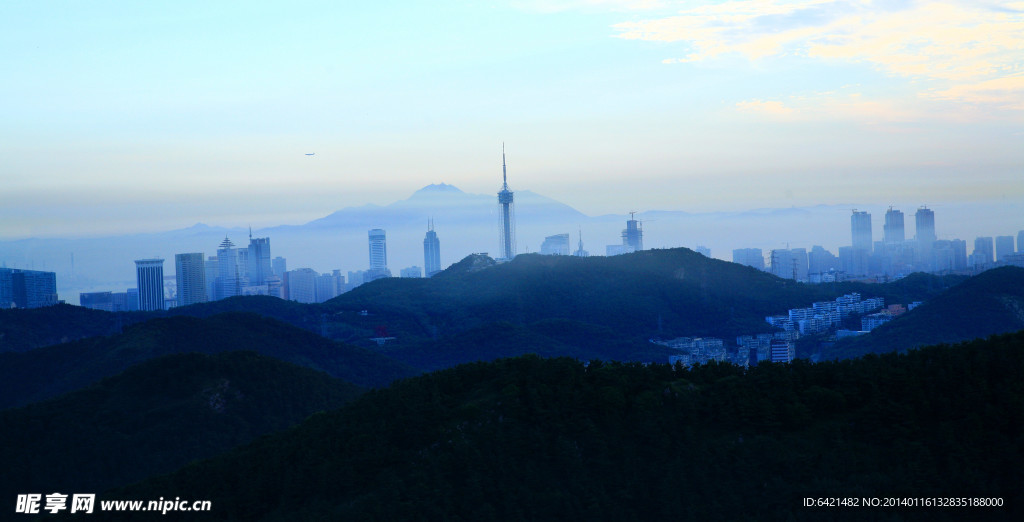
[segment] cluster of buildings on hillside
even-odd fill
[[[717,338],[696,338],[682,337],[670,340],[651,340],[653,342],[676,350],[680,353],[668,357],[671,364],[681,363],[686,366],[714,361],[723,362],[728,361],[740,366],[751,366],[763,361],[778,362],[791,362],[795,356],[795,341],[803,335],[819,334],[834,330],[838,338],[863,334],[918,306],[920,302],[911,303],[906,307],[897,303],[885,308],[884,299],[879,297],[862,299],[859,293],[850,293],[830,301],[814,302],[811,307],[790,309],[786,315],[767,316],[765,320],[780,331],[736,337],[736,346],[732,349],[726,347],[724,340]],[[841,329],[842,321],[852,315],[861,316],[861,329],[853,331]]]
[[[941,273],[981,271],[1002,264],[1024,266],[1024,230],[1018,232],[1015,245],[1014,236],[980,237],[975,239],[972,253],[967,255],[967,242],[959,239],[939,240],[936,235],[934,211],[922,206],[915,214],[915,237],[908,240],[905,231],[905,216],[901,211],[890,207],[886,213],[881,241],[873,241],[871,213],[854,210],[851,217],[852,245],[838,248],[838,256],[820,246],[815,246],[809,251],[803,248],[775,249],[768,252],[767,259],[760,248],[741,248],[733,251],[733,261],[772,273],[780,277],[804,282],[817,283],[857,279],[899,278],[916,271]]]

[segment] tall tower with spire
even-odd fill
[[[436,233],[435,233],[432,218],[428,222],[428,230],[423,241],[424,251],[424,265],[426,277],[431,277],[441,271],[440,262],[440,243]]]
[[[500,253],[501,259],[510,260],[515,256],[515,231],[514,200],[513,193],[509,188],[507,182],[507,173],[505,157],[504,144],[502,145],[503,171],[503,185],[502,190],[498,192],[498,200],[500,208],[501,227],[500,232]]]

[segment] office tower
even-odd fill
[[[541,245],[540,254],[545,255],[568,255],[570,246],[569,243],[569,233],[547,236]]]
[[[428,223],[428,230],[423,241],[424,257],[424,264],[426,277],[431,277],[441,271],[440,260],[440,242],[434,230],[433,222],[431,219]]]
[[[111,312],[115,311],[113,307],[113,294],[109,291],[104,292],[97,292],[79,293],[79,301],[81,306],[86,308]]]
[[[280,256],[272,259],[272,272],[279,277],[283,279],[285,272],[287,272],[287,266],[286,259]]]
[[[635,212],[630,212],[631,219],[627,221],[627,227],[622,232],[622,241],[623,245],[631,248],[631,251],[639,251],[643,250],[643,243],[642,239],[643,235],[641,222],[635,220]]]
[[[965,270],[968,266],[968,261],[966,251],[966,241],[958,239],[950,240],[950,246],[952,253],[954,270]]]
[[[886,211],[883,232],[883,241],[887,244],[892,244],[901,243],[905,240],[904,223],[904,213],[891,207]]]
[[[868,212],[854,210],[851,217],[852,245],[854,249],[861,250],[868,252],[872,251],[872,238],[871,217]]]
[[[760,270],[764,270],[764,259],[762,250],[758,248],[742,248],[733,250],[733,262],[736,263],[752,267]]]
[[[997,262],[1004,261],[1006,256],[1014,253],[1014,236],[999,236],[995,238],[995,257]]]
[[[989,236],[990,237],[979,237],[975,239],[973,256],[974,258],[974,266],[977,266],[989,264],[994,261],[994,249],[993,238]]]
[[[504,144],[502,147],[503,166],[503,184],[502,189],[498,194],[498,199],[500,210],[500,251],[501,259],[510,260],[515,256],[515,235],[514,194],[509,188],[507,182],[507,173],[504,148]]]
[[[58,300],[56,289],[56,274],[52,272],[4,268],[0,268],[0,308],[38,308],[57,304]]]
[[[412,266],[400,270],[400,277],[405,278],[422,278],[422,269],[417,266]]]
[[[247,250],[246,269],[246,276],[248,285],[257,286],[266,284],[266,280],[272,273],[269,238],[253,238],[250,228],[250,242]]]
[[[710,248],[707,247],[702,245],[697,245],[694,249],[694,251],[704,256],[709,258],[711,257],[711,253]]]
[[[952,246],[952,242],[947,240],[937,240],[932,245],[930,266],[932,271],[941,273],[951,271],[955,269],[954,258],[954,252]]]
[[[391,273],[387,267],[386,232],[382,229],[372,229],[368,231],[369,269],[366,274],[365,281],[366,282],[386,277],[391,277]]]
[[[343,284],[343,281],[339,281],[339,275],[336,270],[335,273],[325,273],[317,276],[315,282],[316,302],[321,303],[333,298],[341,293],[340,285],[339,283]]]
[[[935,232],[934,212],[926,207],[923,206],[917,210],[915,217],[915,222],[916,226],[915,233],[915,238],[918,242],[925,243],[934,242],[937,238]]]
[[[808,255],[804,248],[790,250],[786,249],[773,249],[770,253],[770,272],[781,278],[802,281],[807,281],[808,265]]]
[[[136,260],[137,283],[139,310],[144,311],[154,311],[163,310],[165,305],[164,299],[163,276],[163,259],[155,258],[151,259]]]
[[[1018,232],[1017,237],[1017,252],[1024,252],[1024,230],[1022,230]]]
[[[316,303],[316,281],[319,275],[315,271],[309,268],[303,268],[286,272],[286,283],[288,291],[288,299],[302,303]]]
[[[226,238],[220,245],[217,251],[217,262],[218,274],[216,282],[215,298],[218,300],[234,296],[242,295],[242,290],[247,284],[245,277],[248,253],[248,249],[236,248],[230,239]]]
[[[811,274],[822,274],[827,272],[840,270],[839,259],[829,251],[818,245],[814,245],[808,255],[808,272]]]
[[[207,301],[206,268],[203,253],[184,253],[175,255],[176,278],[177,288],[177,306],[183,306],[205,302]]]
[[[216,300],[217,290],[217,279],[219,275],[219,269],[217,257],[213,256],[209,256],[205,263],[205,273],[206,295],[208,301]]]

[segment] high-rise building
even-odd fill
[[[288,291],[288,299],[302,303],[316,303],[316,290],[318,274],[313,269],[307,268],[296,269],[286,273],[286,284]]]
[[[635,212],[630,212],[630,220],[627,220],[627,226],[622,232],[622,243],[626,246],[631,247],[633,252],[643,250],[643,234],[641,222],[635,219]]]
[[[208,301],[217,300],[217,279],[219,275],[219,271],[218,260],[216,256],[209,256],[205,262],[205,272],[206,294]]]
[[[1006,256],[1014,253],[1014,236],[997,236],[995,239],[995,257],[997,262],[1004,261]]]
[[[541,246],[540,254],[545,255],[568,255],[570,250],[569,239],[569,233],[564,233],[546,237]]]
[[[975,239],[974,248],[972,255],[974,259],[974,266],[979,266],[989,264],[994,261],[994,244],[992,236],[986,237],[978,237]]]
[[[387,267],[386,234],[383,229],[370,229],[368,233],[369,259],[370,267],[365,278],[366,282],[386,277],[391,277],[391,273]]]
[[[786,249],[773,249],[770,254],[770,272],[781,278],[799,281],[806,281],[808,270],[808,255],[804,248],[790,250]]]
[[[441,271],[440,256],[440,242],[434,230],[433,220],[428,221],[428,230],[423,241],[424,257],[424,264],[426,277],[431,277]]]
[[[333,273],[326,273],[318,275],[315,280],[316,302],[321,303],[333,298],[341,293],[341,288],[344,283],[343,279],[340,275],[340,270]]]
[[[115,311],[113,307],[113,294],[109,291],[104,292],[97,292],[79,293],[79,301],[81,306],[87,308],[111,312]]]
[[[904,223],[904,213],[891,207],[886,211],[883,232],[883,241],[887,244],[892,244],[901,243],[905,240]]]
[[[165,305],[163,282],[163,259],[156,258],[152,259],[135,260],[136,267],[139,311],[154,311],[163,310]]]
[[[0,268],[0,308],[38,308],[57,304],[58,300],[56,289],[56,274],[52,272],[5,268]]]
[[[950,240],[950,247],[952,251],[953,263],[954,270],[965,270],[968,266],[968,259],[966,251],[966,241],[958,239]]]
[[[919,242],[934,242],[937,238],[935,231],[934,212],[926,207],[923,206],[917,210],[915,217],[915,239]]]
[[[869,252],[872,250],[872,235],[871,216],[868,212],[854,210],[851,217],[852,245],[854,249]]]
[[[287,266],[286,259],[282,257],[278,256],[272,260],[272,272],[280,278],[284,277],[285,272],[287,272]]]
[[[505,157],[504,144],[502,150],[503,166],[503,183],[502,190],[498,192],[498,199],[500,210],[500,251],[501,259],[510,260],[515,257],[516,249],[515,236],[514,194],[509,188],[507,182],[507,171]]]
[[[1018,232],[1017,237],[1017,252],[1024,252],[1024,230],[1022,230]]]
[[[224,298],[242,295],[242,288],[247,286],[246,272],[248,249],[236,248],[230,239],[226,238],[220,245],[217,251],[217,264],[218,274],[216,281],[215,299],[219,300]]]
[[[733,250],[733,262],[736,263],[752,267],[760,270],[764,270],[764,259],[762,250],[758,248],[742,248]]]
[[[253,238],[252,233],[250,228],[250,242],[248,247],[246,263],[246,274],[249,285],[257,286],[266,284],[266,280],[272,273],[270,247],[269,238]]]
[[[808,270],[809,274],[823,274],[832,271],[840,271],[839,259],[829,251],[818,245],[814,245],[808,255]]]
[[[184,253],[175,255],[175,260],[177,291],[177,306],[183,306],[205,302],[207,301],[206,270],[203,253]]]

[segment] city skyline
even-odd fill
[[[393,202],[415,187],[443,181],[493,198],[500,142],[508,142],[516,191],[533,190],[594,216],[634,209],[709,212],[849,204],[898,208],[1001,205],[1019,211],[1024,201],[1022,126],[1024,122],[1024,75],[1019,69],[1024,39],[1024,7],[1018,2],[927,2],[745,1],[718,3],[625,0],[604,2],[536,1],[473,5],[348,6],[317,2],[284,7],[270,3],[145,5],[7,4],[0,6],[0,41],[9,51],[0,60],[12,81],[0,85],[1,180],[0,241],[36,237],[76,237],[176,230],[201,222],[232,228],[302,224],[346,207]]]

